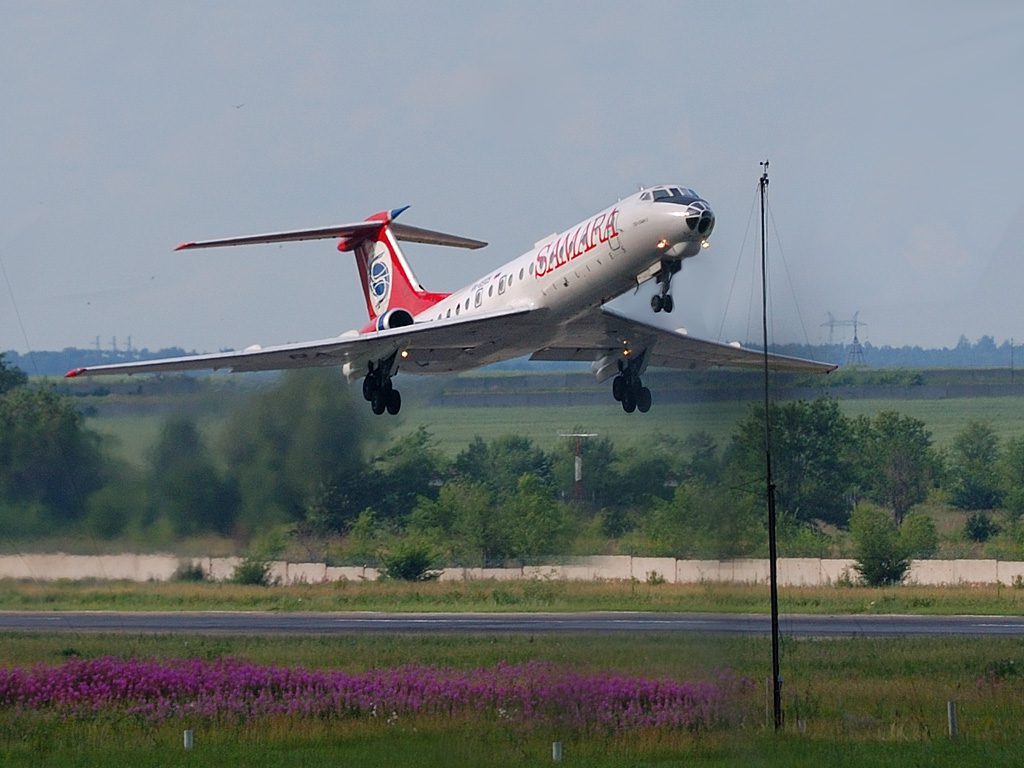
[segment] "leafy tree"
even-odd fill
[[[0,396],[0,501],[5,499],[12,504],[25,504],[40,511],[50,523],[65,524],[79,520],[84,515],[87,497],[102,484],[104,465],[98,435],[84,428],[82,417],[68,400],[51,389],[17,386]]]
[[[374,461],[376,473],[374,479],[378,489],[373,506],[386,518],[399,520],[406,518],[416,505],[419,497],[436,498],[442,477],[446,472],[447,461],[435,445],[433,437],[425,427],[420,426],[413,434],[404,436]]]
[[[239,526],[249,532],[277,523],[302,521],[311,507],[318,503],[329,505],[327,512],[341,530],[373,501],[375,486],[367,482],[363,452],[366,434],[362,409],[354,408],[348,388],[340,377],[329,371],[316,370],[287,373],[279,384],[253,397],[230,417],[224,431],[222,443],[229,475],[237,485],[240,495]]]
[[[910,564],[908,551],[891,516],[879,508],[868,504],[860,504],[854,509],[850,519],[850,532],[854,543],[856,558],[856,568],[869,586],[878,586],[900,583],[904,579]]]
[[[227,534],[231,529],[236,516],[238,495],[231,483],[220,477],[209,451],[194,421],[188,417],[171,417],[164,423],[151,456],[150,484],[153,505],[157,516],[166,519],[177,536],[194,535],[208,530]]]
[[[27,375],[16,366],[8,365],[4,359],[4,354],[0,352],[0,396],[5,393],[18,387],[23,386],[27,383]]]
[[[772,426],[773,470],[776,486],[776,499],[779,510],[802,522],[818,519],[839,525],[847,524],[857,477],[853,458],[859,451],[851,422],[843,416],[835,399],[820,399],[812,402],[800,401],[772,405],[770,412]],[[760,408],[752,407],[747,417],[741,422],[729,448],[727,461],[734,478],[752,488],[763,482],[765,466],[764,415]]]
[[[461,479],[447,481],[441,488],[436,501],[422,496],[408,521],[408,531],[430,543],[450,561],[473,565],[484,565],[506,559],[510,553],[510,535],[504,519],[504,510],[495,507],[492,492],[484,485]]]
[[[645,508],[655,499],[669,500],[682,478],[682,471],[677,460],[680,453],[674,440],[658,438],[638,446],[631,446],[620,451],[613,468],[618,480],[617,506]]]
[[[700,430],[687,436],[684,442],[684,446],[690,457],[684,465],[684,479],[689,480],[694,480],[710,485],[719,481],[722,471],[717,442],[707,431]]]
[[[533,559],[545,555],[565,553],[573,531],[573,523],[568,507],[555,499],[551,486],[532,474],[525,474],[520,477],[515,494],[508,497],[504,503],[501,518],[507,523],[511,554],[521,559]]]
[[[366,564],[377,561],[388,533],[387,526],[380,521],[372,509],[366,508],[360,512],[348,530],[349,555],[357,560],[361,560]]]
[[[979,510],[999,507],[1002,501],[1002,491],[997,465],[999,454],[999,440],[992,426],[983,422],[973,421],[954,437],[950,452],[948,481],[952,505],[967,510]]]
[[[1014,437],[1007,441],[1001,452],[997,469],[999,474],[1004,507],[1012,520],[1019,520],[1024,513],[1024,437]]]
[[[911,513],[904,518],[899,528],[899,536],[904,549],[910,558],[927,558],[932,557],[938,552],[939,540],[937,531],[934,521],[926,515],[918,513]]]
[[[699,483],[679,484],[670,502],[656,501],[642,527],[656,554],[664,556],[683,557],[729,558],[749,554],[756,549],[765,535],[756,498],[749,494],[731,493],[720,487],[710,487]]]
[[[472,483],[484,485],[499,498],[514,494],[518,487],[519,478],[525,474],[533,475],[546,485],[553,485],[552,464],[551,458],[542,450],[534,445],[530,438],[517,435],[503,435],[486,444],[478,435],[470,445],[456,457],[453,468],[456,475]]]
[[[108,539],[126,534],[137,535],[142,533],[145,526],[150,521],[148,516],[151,496],[145,471],[124,463],[109,464],[103,474],[102,484],[87,500],[85,516],[82,523],[86,531],[97,537]]]
[[[878,414],[862,433],[863,438],[861,455],[865,472],[863,479],[870,499],[878,504],[892,509],[896,526],[900,525],[913,505],[925,500],[930,485],[937,472],[938,456],[932,447],[931,434],[921,420],[891,411],[886,411]]]

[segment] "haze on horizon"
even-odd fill
[[[411,204],[405,222],[487,240],[489,247],[476,253],[409,245],[405,252],[428,290],[453,290],[642,185],[679,181],[711,201],[718,217],[711,248],[686,265],[674,284],[677,307],[668,324],[710,338],[748,338],[755,323],[758,162],[771,159],[771,294],[775,341],[827,342],[826,314],[867,321],[859,337],[876,345],[954,346],[959,337],[1024,338],[1018,299],[1024,287],[1024,155],[1019,150],[1024,122],[1018,74],[1024,70],[1024,6],[1011,3],[673,3],[632,9],[619,3],[390,3],[381,7],[227,1],[215,4],[35,3],[6,7],[0,35],[0,100],[0,263],[0,350],[58,349],[131,336],[136,347],[212,350],[327,337],[364,324],[365,311],[353,261],[327,241],[174,254],[180,241],[360,220],[377,210]],[[648,288],[622,304],[649,319]]]

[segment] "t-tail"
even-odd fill
[[[352,250],[355,256],[370,322],[366,330],[381,330],[413,324],[413,317],[447,297],[448,293],[434,293],[426,291],[416,278],[398,243],[399,231],[415,229],[398,224],[393,221],[405,208],[376,213],[366,220],[381,223],[374,238],[361,237],[353,241],[344,238],[338,242],[338,251]],[[446,238],[451,236],[419,230],[423,234]]]
[[[362,222],[319,228],[287,231],[192,242],[178,246],[178,250],[234,245],[260,244],[319,239],[338,239],[338,251],[354,251],[370,323],[365,330],[380,330],[412,324],[414,316],[445,298],[450,294],[428,292],[418,282],[397,242],[401,240],[429,244],[475,249],[485,246],[486,242],[398,223],[393,220],[408,206],[377,213]]]

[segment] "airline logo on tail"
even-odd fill
[[[382,314],[388,307],[391,293],[392,269],[390,253],[385,243],[378,240],[374,245],[373,253],[368,265],[367,276],[368,297],[369,297],[374,316]]]

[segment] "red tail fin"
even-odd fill
[[[382,221],[375,238],[364,238],[355,244],[354,250],[371,326],[381,328],[383,319],[391,310],[403,310],[413,316],[446,298],[449,294],[428,292],[424,290],[411,270],[390,227],[390,222],[402,209],[377,213],[366,221]],[[340,251],[353,250],[351,242],[343,240],[338,246]]]

